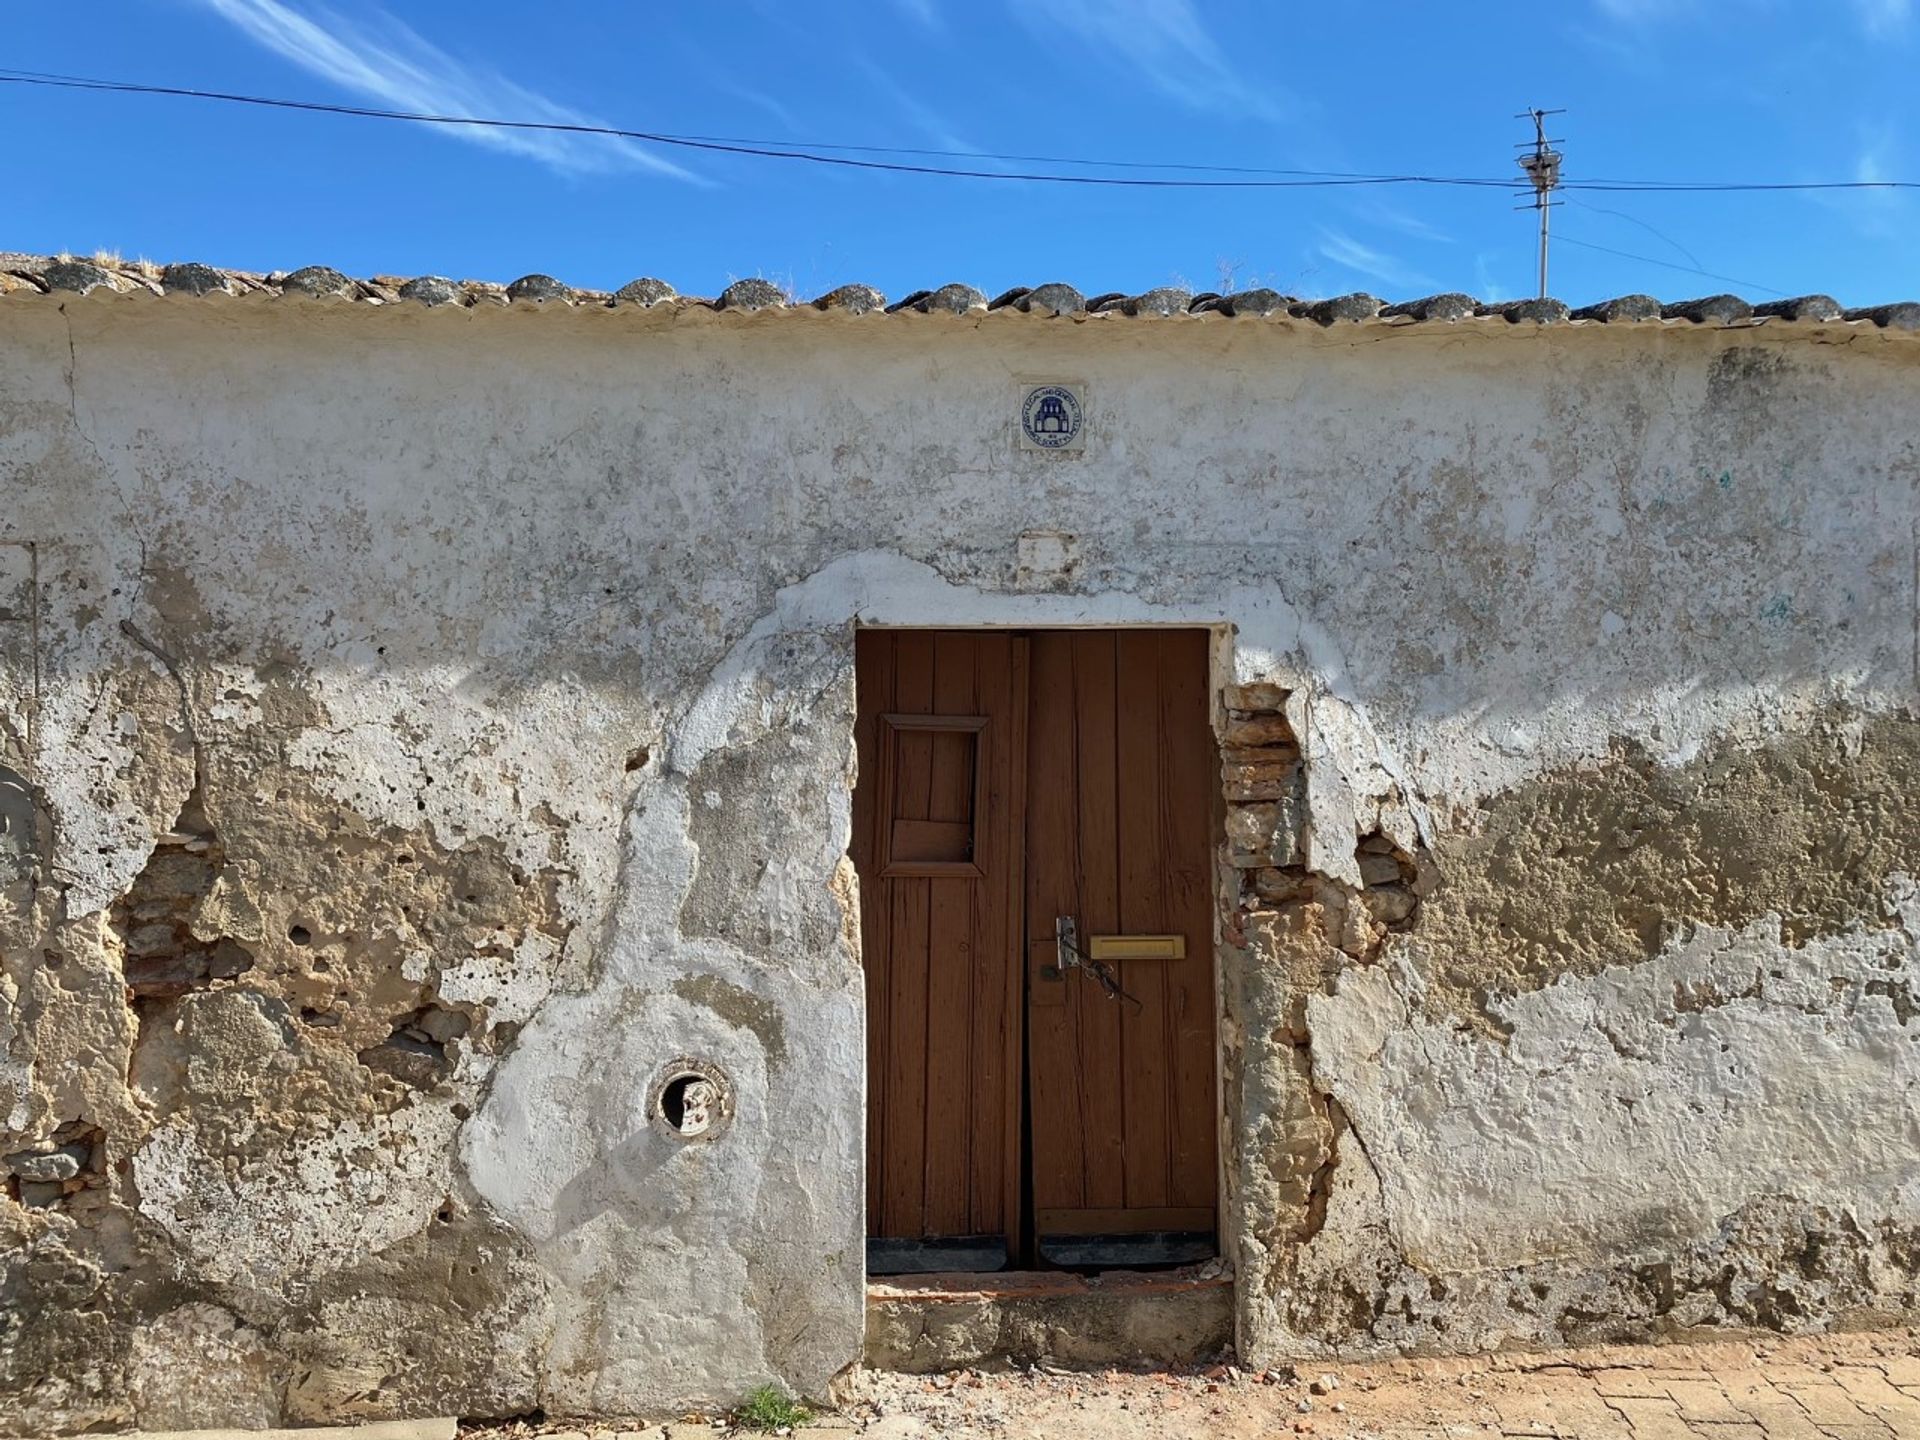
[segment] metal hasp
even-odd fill
[[[1115,971],[1101,956],[1082,950],[1078,942],[1077,923],[1071,915],[1058,915],[1055,922],[1056,965],[1061,972],[1071,969],[1079,970],[1091,976],[1102,987],[1109,999],[1122,1000],[1137,1009],[1141,1009],[1142,1002],[1123,988]],[[1110,940],[1159,940],[1178,937],[1104,937]],[[1184,951],[1184,939],[1179,940]]]
[[[1055,921],[1055,940],[1057,953],[1056,966],[1063,972],[1072,968],[1076,968],[1080,954],[1077,935],[1077,923],[1072,915],[1058,915]]]

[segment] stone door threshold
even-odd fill
[[[1232,1288],[1233,1273],[1217,1259],[1202,1265],[1155,1271],[1116,1270],[1087,1274],[1059,1271],[956,1272],[870,1278],[867,1287],[868,1306],[904,1301],[931,1304],[1083,1297],[1137,1298],[1184,1293],[1207,1288]]]
[[[1115,1271],[1089,1275],[1054,1272],[927,1275],[870,1280],[867,1292],[866,1363],[876,1369],[931,1373],[1001,1361],[1071,1365],[1176,1364],[1217,1357],[1229,1349],[1233,1331],[1233,1276],[1218,1259],[1205,1265],[1157,1272]]]

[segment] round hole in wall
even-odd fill
[[[307,946],[311,940],[311,933],[304,925],[294,924],[287,932],[289,941],[296,946]]]
[[[690,1142],[714,1139],[732,1122],[734,1099],[731,1082],[717,1064],[684,1056],[671,1062],[661,1070],[649,1091],[647,1107],[650,1121],[663,1132],[682,1141]]]

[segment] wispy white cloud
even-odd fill
[[[1877,244],[1907,241],[1920,214],[1911,192],[1889,189],[1807,192],[1805,202],[1827,212],[1859,239]],[[1849,179],[1869,184],[1904,178],[1910,167],[1900,145],[1898,131],[1882,122],[1870,121],[1855,125],[1856,144]],[[1830,175],[1810,178],[1831,179]]]
[[[1605,15],[1616,20],[1634,22],[1661,19],[1695,8],[1696,0],[1596,0],[1596,6]]]
[[[931,29],[940,27],[941,19],[935,0],[894,0],[895,7],[921,25]]]
[[[1882,37],[1904,31],[1913,19],[1913,0],[1852,0],[1861,23],[1870,35]]]
[[[1354,206],[1355,214],[1362,220],[1390,228],[1419,241],[1431,243],[1448,244],[1454,243],[1454,236],[1391,203],[1377,199],[1363,199]]]
[[[1128,63],[1158,89],[1192,108],[1231,112],[1269,120],[1279,119],[1288,108],[1288,96],[1274,85],[1251,86],[1234,69],[1189,0],[1014,0],[1013,11],[1044,42],[1089,44]]]
[[[711,75],[708,82],[714,89],[731,96],[765,113],[787,132],[796,133],[802,129],[792,111],[776,97],[763,91],[740,85],[717,75]]]
[[[1666,21],[1698,18],[1723,24],[1734,18],[1727,11],[1765,12],[1782,10],[1784,0],[1593,0],[1594,7],[1604,18],[1627,25],[1640,26]],[[1869,35],[1882,38],[1904,31],[1913,19],[1915,0],[1847,0],[1858,22]],[[1830,0],[1819,0],[1815,7],[1825,20]]]
[[[1486,252],[1480,252],[1475,255],[1476,296],[1490,304],[1496,304],[1514,297],[1507,287],[1494,277],[1489,261],[1495,257]]]
[[[864,57],[858,57],[857,63],[873,89],[886,97],[934,147],[951,152],[977,152],[980,148],[961,134],[940,114],[908,92],[885,69]]]
[[[335,85],[390,108],[429,113],[585,125],[601,123],[580,112],[555,103],[489,69],[465,64],[439,49],[398,19],[376,10],[356,20],[317,5],[303,10],[281,0],[198,0],[258,44]],[[449,125],[440,129],[459,139],[569,172],[639,170],[704,184],[700,177],[625,138]]]
[[[1439,289],[1439,282],[1392,256],[1368,246],[1341,231],[1322,228],[1317,252],[1330,262],[1354,273],[1396,288],[1432,291]]]

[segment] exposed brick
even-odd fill
[[[1282,686],[1268,682],[1257,682],[1243,685],[1225,686],[1223,698],[1228,709],[1245,712],[1275,712],[1282,709],[1290,692]]]
[[[1295,743],[1294,732],[1284,717],[1279,715],[1260,715],[1229,718],[1220,738],[1223,745],[1237,747],[1259,747]]]

